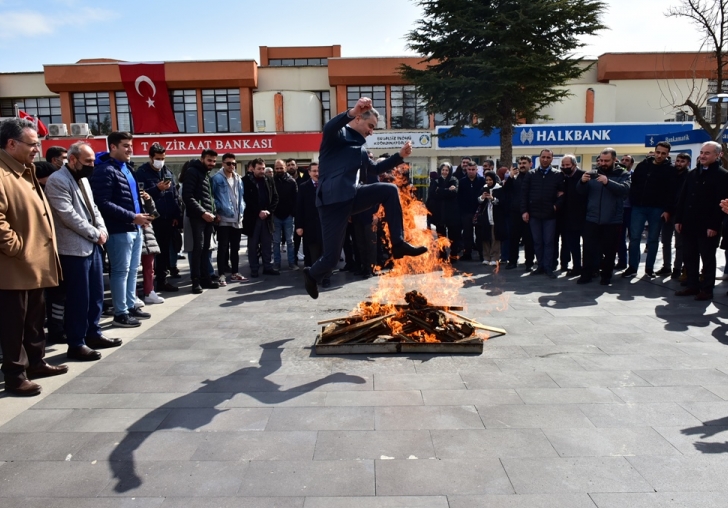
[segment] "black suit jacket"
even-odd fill
[[[306,242],[315,243],[321,243],[322,238],[320,221],[317,207],[316,206],[316,189],[311,179],[301,184],[298,191],[295,215],[295,225],[297,229],[300,228],[304,230],[304,238]]]
[[[702,170],[699,177],[696,169],[691,170],[686,177],[679,199],[676,212],[675,223],[682,224],[682,232],[686,234],[703,235],[710,229],[718,232],[722,231],[722,223],[724,215],[720,207],[720,200],[728,198],[728,171],[721,166],[719,162],[715,162],[706,170]]]
[[[253,175],[249,174],[244,177],[243,181],[245,209],[243,217],[243,234],[249,236],[253,234],[259,214],[262,209],[259,203],[259,196],[257,183]],[[279,197],[272,177],[266,175],[265,180],[266,187],[268,194],[268,201],[269,205],[265,208],[272,214],[265,220],[272,234],[274,227],[273,216],[279,201]]]

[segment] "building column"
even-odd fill
[[[251,88],[245,87],[240,87],[241,126],[242,132],[254,132],[254,118],[252,94]]]
[[[335,100],[336,108],[336,113],[331,116],[335,116],[347,110],[348,109],[347,92],[347,87],[344,85],[336,85],[336,96]]]
[[[70,124],[73,123],[74,117],[74,113],[72,96],[71,92],[60,92],[59,94],[61,106],[61,110],[62,122],[66,124],[70,134]]]

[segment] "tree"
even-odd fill
[[[521,119],[534,120],[547,118],[538,112],[547,105],[560,101],[569,95],[568,90],[559,87],[580,76],[588,67],[574,57],[574,51],[585,44],[579,41],[581,35],[591,35],[604,28],[599,19],[606,6],[600,0],[415,0],[424,10],[423,19],[417,21],[416,28],[407,35],[408,47],[423,56],[426,67],[420,70],[403,64],[399,70],[403,78],[415,85],[426,102],[428,111],[459,119],[445,136],[459,135],[463,127],[473,124],[487,135],[495,128],[500,128],[501,163],[509,166],[512,159],[512,144],[513,126]]]
[[[711,118],[706,118],[705,110],[701,108],[708,97],[717,94],[724,93],[728,87],[726,72],[728,68],[728,0],[681,0],[679,6],[669,8],[666,14],[668,17],[683,18],[689,20],[704,36],[702,50],[707,49],[710,53],[710,59],[715,68],[715,83],[710,83],[707,90],[707,94],[701,94],[699,87],[693,87],[693,92],[677,107],[686,107],[690,109],[696,122],[714,139],[723,145],[724,163],[728,154],[725,143],[718,139],[721,129],[722,112],[724,107],[722,103],[714,103],[712,109],[713,114]]]

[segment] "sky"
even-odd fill
[[[259,59],[259,46],[321,46],[341,44],[343,57],[413,55],[406,47],[406,35],[414,26],[422,11],[413,0],[368,0],[359,4],[338,0],[208,0],[203,2],[182,0],[126,0],[119,2],[80,0],[0,0],[0,72],[42,71],[43,64],[72,63],[85,58],[110,58],[128,61],[163,61],[231,59]],[[605,0],[610,8],[602,20],[610,29],[587,39],[579,56],[594,57],[607,52],[697,51],[702,41],[696,30],[686,22],[665,17],[663,12],[680,0]]]

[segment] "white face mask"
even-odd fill
[[[64,159],[66,158],[62,159],[62,165],[65,165],[63,166],[67,165],[68,161],[68,159]]]
[[[154,160],[152,163],[153,167],[158,170],[161,170],[164,165],[164,161],[162,160]]]

